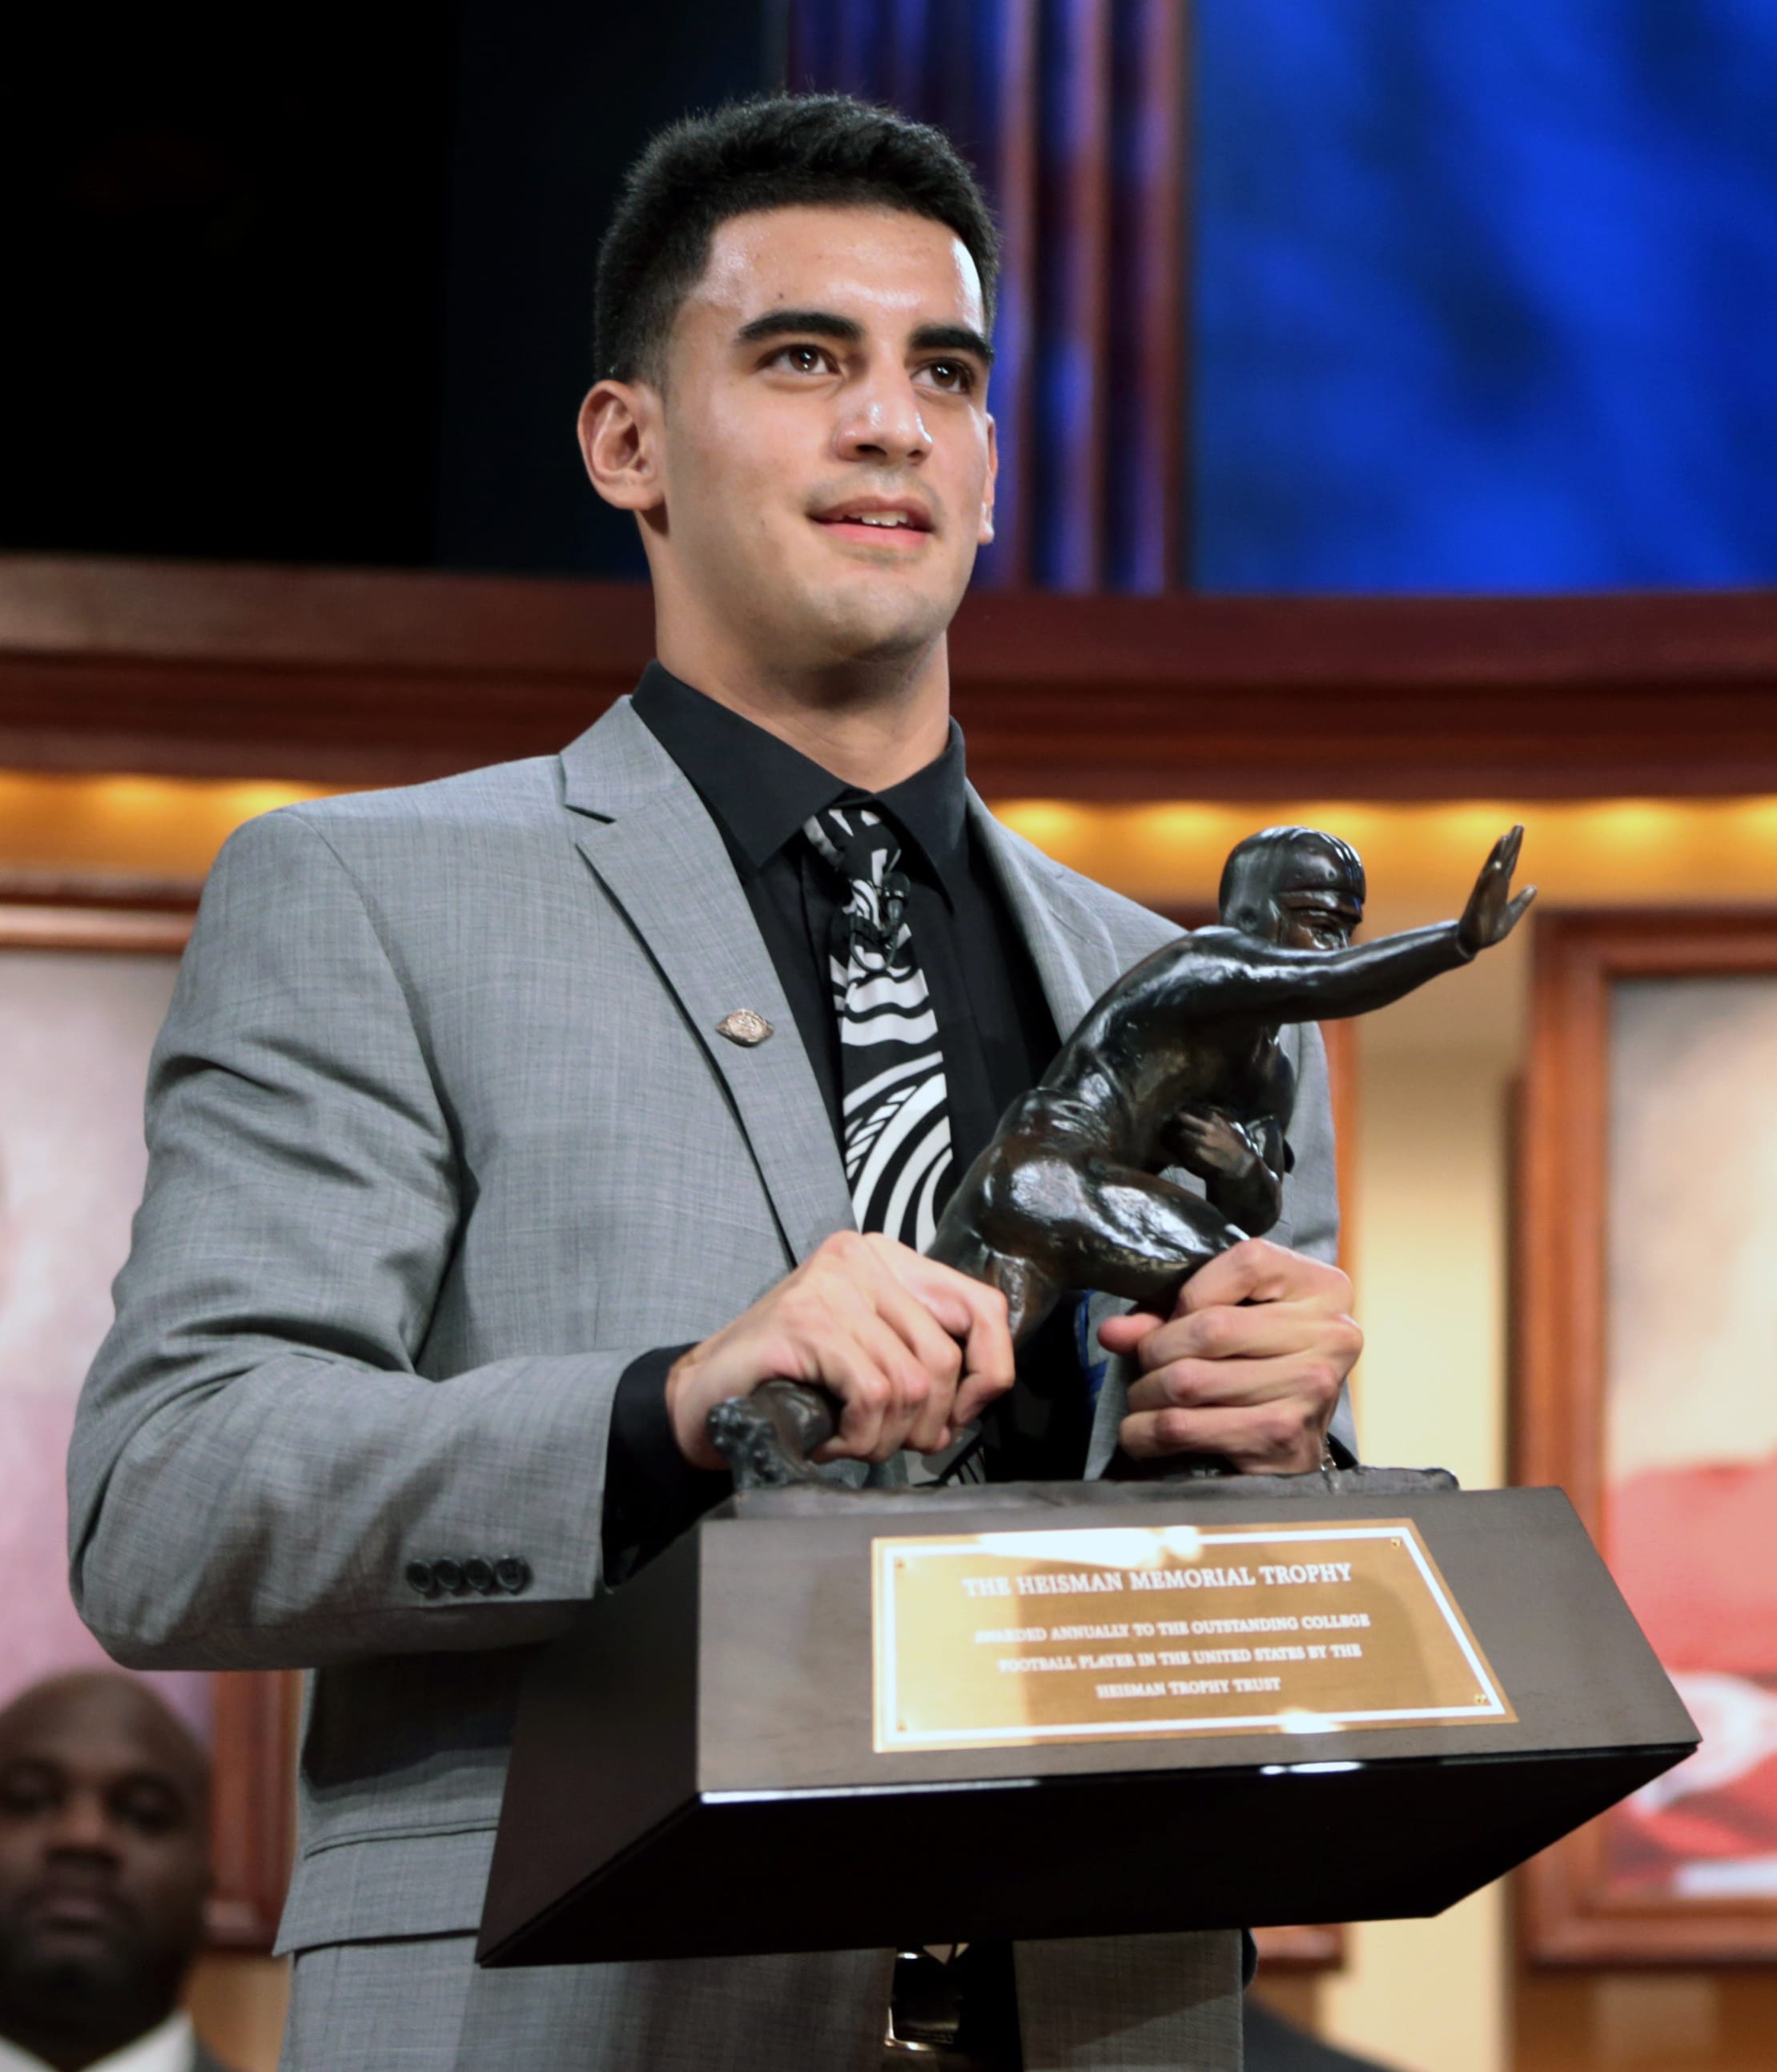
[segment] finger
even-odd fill
[[[928,1398],[929,1382],[899,1334],[878,1316],[867,1310],[848,1320],[847,1327],[822,1347],[821,1379],[841,1399],[841,1413],[834,1450],[838,1454],[879,1462],[891,1457],[905,1442],[907,1432]]]
[[[1009,1327],[1006,1300],[1001,1292],[903,1246],[886,1241],[884,1258],[891,1272],[963,1346],[962,1379],[949,1415],[954,1429],[973,1423],[987,1405],[1012,1387],[1015,1379],[1015,1357]]]
[[[878,1257],[868,1260],[863,1297],[874,1310],[871,1319],[858,1326],[859,1337],[888,1374],[894,1392],[877,1443],[882,1457],[905,1444],[926,1452],[943,1443],[961,1368],[962,1352],[956,1341]]]
[[[805,1293],[810,1308],[797,1317],[805,1358],[815,1362],[818,1378],[841,1396],[842,1412],[835,1451],[854,1457],[883,1459],[898,1448],[911,1420],[922,1410],[931,1392],[931,1377],[911,1342],[922,1314],[892,1277],[881,1272],[866,1242],[853,1234],[841,1234],[823,1246],[812,1263]]]
[[[911,1433],[929,1406],[932,1388],[932,1378],[894,1325],[879,1315],[860,1325],[858,1336],[863,1350],[881,1369],[888,1379],[891,1397],[884,1409],[870,1458],[886,1460],[909,1443]],[[946,1420],[940,1418],[940,1431]]]
[[[975,1318],[978,1297],[994,1293],[956,1269],[932,1260],[897,1240],[874,1233],[864,1240],[878,1261],[911,1296],[925,1305],[945,1330],[959,1340],[965,1339]]]
[[[1507,911],[1503,932],[1509,932],[1535,898],[1537,889],[1534,885],[1522,890],[1511,902]]]
[[[1349,1308],[1351,1283],[1339,1268],[1261,1239],[1248,1239],[1213,1258],[1185,1281],[1178,1301],[1181,1311],[1192,1311],[1218,1305],[1292,1300],[1310,1301],[1339,1309]]]
[[[843,1457],[874,1460],[884,1417],[894,1391],[890,1379],[861,1344],[850,1338],[835,1337],[821,1348],[818,1380],[840,1400],[841,1412],[837,1433],[817,1452],[814,1458],[822,1461]]]
[[[1113,1355],[1125,1356],[1135,1352],[1145,1338],[1160,1328],[1164,1320],[1157,1314],[1138,1309],[1107,1318],[1099,1328],[1098,1335],[1101,1345]]]
[[[1354,1364],[1363,1341],[1357,1326],[1344,1312],[1324,1309],[1318,1303],[1283,1301],[1215,1306],[1176,1317],[1144,1338],[1136,1356],[1143,1371],[1150,1374],[1181,1359],[1241,1364],[1259,1360],[1317,1354]]]
[[[935,1452],[950,1442],[955,1407],[963,1370],[964,1349],[924,1307],[903,1292],[903,1298],[911,1306],[914,1353],[927,1375],[928,1387],[923,1405],[917,1407],[903,1443],[921,1453]]]
[[[928,1306],[911,1293],[885,1262],[874,1262],[870,1294],[881,1318],[903,1342],[926,1382],[923,1403],[916,1404],[903,1442],[922,1452],[930,1452],[946,1443],[952,1421],[953,1404],[963,1371],[964,1347]]]
[[[1523,824],[1516,824],[1503,839],[1502,845],[1503,859],[1508,874],[1515,869],[1521,848],[1524,831]]]
[[[988,1405],[1010,1390],[1016,1380],[1015,1353],[1010,1332],[1006,1299],[999,1290],[972,1283],[967,1301],[971,1319],[965,1345],[964,1377],[951,1412],[952,1428],[959,1430],[975,1422]]]
[[[1347,1367],[1318,1349],[1311,1352],[1267,1359],[1229,1361],[1180,1360],[1155,1369],[1130,1385],[1127,1402],[1131,1411],[1158,1411],[1169,1408],[1240,1409],[1298,1400],[1319,1416],[1331,1417]]]
[[[1286,1403],[1239,1410],[1171,1408],[1132,1413],[1123,1419],[1118,1436],[1124,1451],[1136,1459],[1152,1459],[1192,1453],[1220,1455],[1241,1473],[1300,1473],[1318,1466],[1324,1448],[1324,1426]]]

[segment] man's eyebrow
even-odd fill
[[[986,365],[992,365],[993,356],[993,347],[981,335],[967,326],[938,323],[924,326],[913,332],[910,343],[916,351],[949,351],[970,353]]]
[[[833,312],[813,309],[781,309],[771,311],[750,321],[737,333],[737,343],[752,343],[786,336],[817,336],[853,345],[862,341],[864,327],[854,320]],[[993,360],[993,348],[981,334],[967,326],[933,323],[914,331],[909,343],[915,352],[946,351],[969,353],[989,367]]]
[[[848,343],[857,343],[863,338],[862,327],[854,320],[832,312],[808,309],[777,309],[755,319],[742,327],[737,335],[738,342],[749,343],[790,335],[820,336]]]

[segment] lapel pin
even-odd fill
[[[718,1032],[731,1042],[745,1047],[752,1047],[762,1043],[773,1034],[773,1026],[760,1014],[749,1009],[742,1009],[726,1014],[716,1025]]]

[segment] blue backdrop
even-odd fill
[[[1198,0],[1192,503],[1193,583],[1218,591],[1512,591],[1777,582],[1777,3],[1764,0]]]
[[[990,561],[987,580],[1146,591],[1178,581],[1207,591],[1515,591],[1777,583],[1777,0],[1163,0],[1190,21],[1191,91],[1178,95],[1184,236],[1164,258],[1189,312],[1169,422],[1129,382],[1132,306],[1164,283],[1113,249],[1100,329],[1058,322],[1045,289],[1067,275],[1076,226],[1045,199],[1080,171],[1066,124],[1082,47],[1153,17],[1150,0],[794,0],[795,84],[833,84],[886,99],[952,128],[1006,206],[1001,136],[1023,104],[1045,175],[1026,278],[1011,279],[1002,316],[1012,348],[995,394],[1022,423],[1010,485],[1030,495],[1027,545]],[[1109,67],[1091,146],[1119,165],[1137,146],[1136,72]],[[1156,436],[1186,454],[1162,555],[1146,490]],[[1096,485],[1069,446],[1088,407],[1102,457]]]

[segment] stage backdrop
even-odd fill
[[[27,946],[31,938],[0,919],[0,1564],[8,1578],[6,1646],[0,1652],[0,1704],[47,1673],[107,1659],[77,1618],[68,1591],[64,1465],[79,1386],[111,1318],[109,1283],[127,1254],[130,1218],[142,1191],[145,1166],[142,1111],[146,1058],[171,995],[177,960],[172,955]],[[149,1678],[206,1740],[211,1726],[208,1678],[167,1673]]]
[[[170,998],[196,890],[112,880],[88,889],[0,880],[0,1556],[10,1585],[0,1635],[0,1704],[42,1676],[107,1661],[76,1614],[68,1585],[65,1456],[80,1383],[111,1319],[110,1283],[124,1260],[146,1166],[142,1105],[149,1053]],[[151,1673],[146,1677],[204,1740],[212,1753],[210,1939],[243,1950],[269,1947],[288,1877],[298,1689],[294,1675]]]

